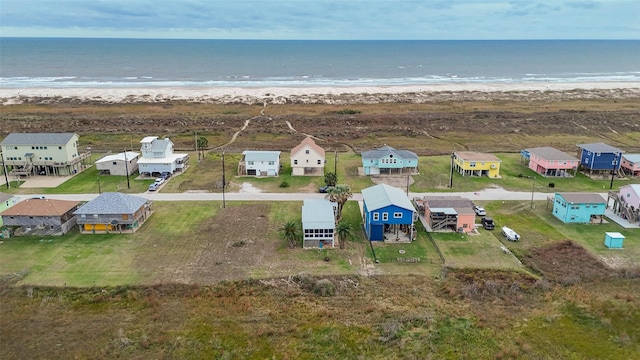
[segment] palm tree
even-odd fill
[[[345,247],[346,238],[352,236],[352,231],[353,229],[351,224],[345,221],[339,221],[336,225],[336,233],[337,233],[340,244],[340,249],[344,249]]]
[[[337,202],[337,208],[336,221],[340,221],[342,217],[342,212],[344,205],[348,199],[353,196],[351,189],[349,185],[337,185],[334,187],[328,189],[326,197],[332,202]]]
[[[295,248],[297,242],[299,237],[298,234],[298,224],[294,221],[286,221],[279,230],[282,234],[283,238],[287,241],[290,248]]]

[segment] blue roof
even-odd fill
[[[135,196],[114,192],[106,192],[101,194],[78,209],[73,213],[77,215],[110,214],[133,214],[147,202],[147,199]]]
[[[362,197],[369,211],[383,208],[391,205],[406,209],[411,211],[415,211],[415,208],[405,193],[402,189],[383,184],[379,184],[362,190]]]

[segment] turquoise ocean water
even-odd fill
[[[594,41],[374,41],[306,41],[194,40],[105,39],[17,38],[0,38],[0,88],[53,87],[170,87],[229,86],[252,87],[275,86],[360,86],[464,83],[526,83],[640,81],[640,40]]]

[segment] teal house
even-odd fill
[[[606,207],[606,201],[601,195],[593,193],[556,193],[554,197],[554,203],[552,213],[556,217],[565,223],[589,223],[600,220],[604,215]]]
[[[385,174],[389,175],[394,174],[409,174],[416,173],[418,169],[418,156],[413,152],[406,150],[397,150],[392,147],[386,145],[381,148],[369,151],[366,151],[361,154],[362,158],[362,163],[364,175],[376,175]]]
[[[19,200],[18,197],[17,197],[13,195],[0,192],[0,213],[12,206],[16,204]],[[3,225],[3,221],[1,216],[0,219],[0,229]]]

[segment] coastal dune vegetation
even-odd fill
[[[82,235],[74,232],[62,237],[28,237],[4,239],[0,246],[0,346],[3,358],[70,358],[333,359],[458,358],[492,359],[591,358],[632,359],[640,352],[640,232],[611,223],[599,225],[565,225],[553,218],[546,202],[488,201],[482,204],[499,224],[516,224],[524,238],[518,244],[505,241],[498,232],[482,231],[477,238],[455,234],[426,234],[421,227],[416,241],[403,247],[401,256],[395,244],[370,244],[364,240],[358,203],[351,201],[345,205],[344,218],[354,230],[344,249],[292,250],[277,231],[285,221],[300,221],[300,202],[255,203],[233,202],[223,208],[219,202],[156,202],[152,216],[136,234]],[[640,153],[640,119],[637,93],[586,91],[481,95],[466,93],[426,95],[423,102],[336,103],[303,103],[302,98],[292,98],[285,103],[220,104],[177,101],[118,103],[32,99],[13,105],[3,105],[0,120],[3,133],[71,131],[81,134],[81,146],[90,146],[95,155],[137,147],[142,136],[169,136],[179,149],[192,152],[190,167],[185,174],[171,178],[162,192],[221,191],[221,150],[225,150],[231,191],[238,191],[244,182],[268,192],[316,192],[323,179],[289,177],[286,154],[281,179],[236,178],[234,168],[243,149],[290,149],[311,133],[328,152],[326,168],[337,169],[339,179],[358,192],[374,183],[357,175],[359,152],[386,144],[420,154],[420,174],[412,176],[411,192],[447,191],[450,152],[454,150],[490,151],[502,159],[502,179],[470,179],[454,174],[454,191],[472,191],[499,186],[510,190],[531,191],[532,181],[518,174],[532,175],[518,156],[521,148],[548,145],[573,153],[578,142],[602,142]],[[96,193],[98,173],[92,167],[55,189],[10,189],[14,194]],[[541,179],[534,191],[607,191],[610,178],[578,177],[554,180],[554,189]],[[130,190],[121,179],[101,180],[102,191],[143,192],[150,180],[135,180]],[[621,231],[626,237],[624,250],[614,251],[603,248],[603,231]],[[194,152],[195,133],[208,139],[208,148],[202,159]],[[640,182],[636,179],[615,179],[614,185]],[[421,260],[404,262],[399,257]]]

